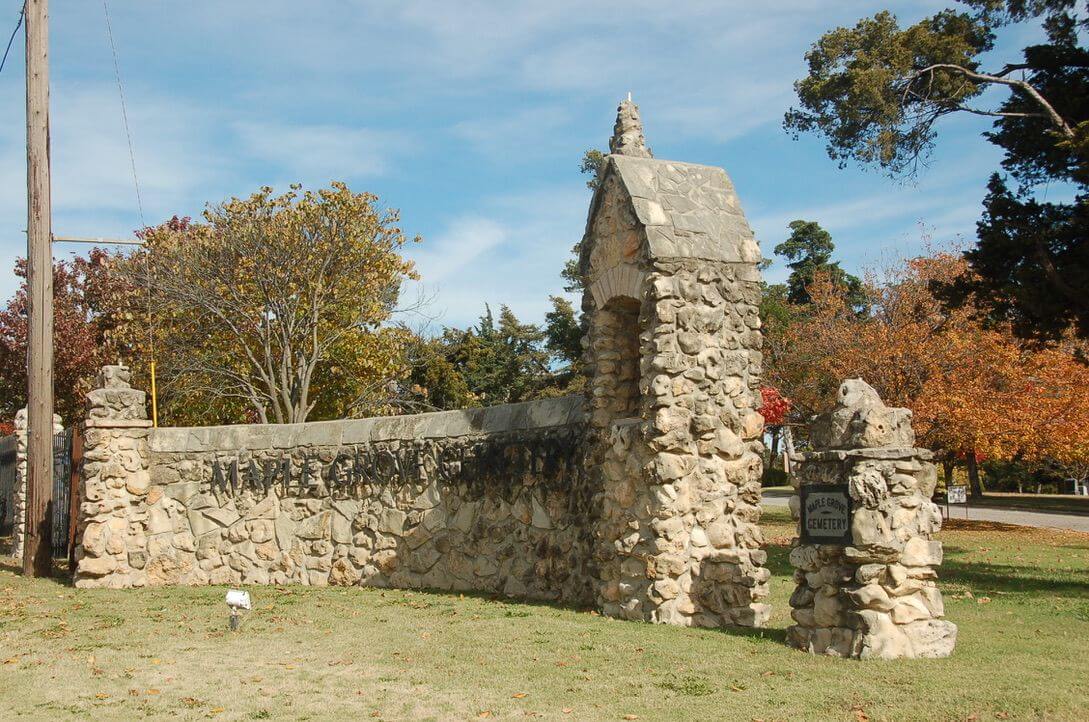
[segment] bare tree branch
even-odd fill
[[[1047,118],[1055,129],[1068,139],[1074,138],[1074,131],[1049,102],[1029,83],[1023,80],[1011,79],[1004,76],[1020,68],[1016,66],[1006,66],[997,75],[982,73],[954,64],[941,63],[943,64],[933,64],[916,72],[908,79],[902,99],[906,104],[907,94],[917,80],[927,75],[928,91],[925,97],[929,99],[935,72],[939,70],[944,70],[960,74],[966,78],[983,83],[1004,85],[1020,90],[1030,97],[1043,111],[1043,117]]]

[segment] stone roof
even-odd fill
[[[649,256],[653,259],[688,258],[740,263],[757,263],[760,259],[760,250],[742,210],[732,183],[722,168],[643,157],[613,154],[608,156],[606,166],[601,176],[603,181],[611,173],[617,174],[631,198],[637,218],[646,229]],[[605,184],[603,182],[591,204],[589,230]]]

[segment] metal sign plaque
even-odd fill
[[[829,485],[820,484],[802,486],[800,490],[801,512],[801,543],[806,544],[839,544],[848,545],[852,544],[851,523],[851,500],[847,485]]]
[[[947,488],[947,504],[967,504],[967,487],[962,485],[952,485]]]

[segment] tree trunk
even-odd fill
[[[795,452],[793,438],[792,426],[787,425],[782,426],[783,434],[783,442],[784,446],[783,461],[784,472],[791,475],[792,471],[790,458]]]
[[[967,468],[970,487],[970,493],[972,498],[978,500],[983,498],[983,490],[977,464],[975,450],[969,450],[967,457]]]
[[[948,454],[942,458],[941,462],[943,470],[944,481],[947,488],[953,483],[953,473],[955,462],[951,454]]]
[[[771,439],[769,459],[769,464],[773,469],[777,460],[781,427],[771,427],[770,432]]]

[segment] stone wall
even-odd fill
[[[485,591],[588,605],[592,600],[592,528],[595,515],[593,493],[581,462],[583,419],[579,396],[491,408],[398,417],[288,425],[153,429],[148,434],[148,481],[146,493],[106,481],[116,497],[141,498],[139,512],[131,513],[124,558],[111,552],[109,520],[98,520],[85,532],[77,585],[250,584],[366,585]]]
[[[767,620],[768,573],[758,525],[761,471],[759,250],[729,179],[721,168],[652,159],[634,103],[620,104],[615,131],[590,208],[580,259],[584,293],[586,396],[491,408],[405,417],[299,425],[150,430],[121,369],[109,372],[89,409],[85,523],[76,584],[83,586],[222,583],[366,584],[498,592],[526,597],[596,605],[607,615],[683,626],[762,625]]]
[[[788,628],[789,643],[811,653],[864,658],[945,657],[953,652],[957,627],[943,618],[945,609],[936,582],[936,568],[942,561],[942,544],[931,537],[941,526],[940,510],[930,501],[936,484],[936,470],[929,451],[915,448],[910,410],[886,407],[871,387],[858,379],[845,381],[839,391],[836,408],[814,421],[810,434],[814,450],[797,456],[793,482],[797,490],[846,484],[852,506],[849,544],[823,544],[797,543],[790,554],[797,586],[790,600],[795,625]],[[792,499],[792,507],[798,512],[798,496]]]

